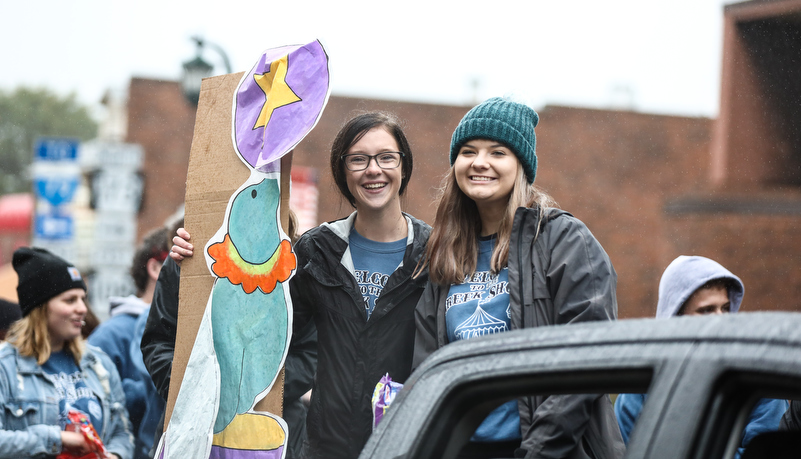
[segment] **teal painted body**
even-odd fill
[[[271,293],[265,293],[258,289],[248,295],[240,285],[234,285],[226,278],[218,278],[212,292],[212,325],[214,346],[220,369],[221,382],[219,407],[213,430],[218,434],[232,421],[235,415],[245,413],[254,403],[257,395],[269,387],[280,371],[288,338],[288,312],[283,288],[279,282]],[[252,264],[259,264],[268,260],[279,246],[281,240],[277,224],[277,213],[280,196],[277,180],[265,179],[260,183],[247,187],[235,197],[230,213],[228,235],[242,258]]]

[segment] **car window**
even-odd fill
[[[418,444],[413,458],[440,458],[461,457],[479,446],[470,441],[506,443],[514,441],[513,437],[488,438],[487,435],[510,432],[514,429],[504,428],[504,421],[508,421],[510,413],[519,415],[518,425],[538,416],[531,409],[556,410],[566,410],[582,404],[603,415],[595,428],[607,429],[610,436],[617,436],[619,429],[614,411],[614,402],[621,392],[628,394],[646,394],[653,374],[650,368],[607,371],[579,371],[509,377],[465,382],[454,388],[432,414],[432,418],[436,419]],[[515,457],[512,452],[497,457]]]
[[[794,453],[796,458],[801,450],[801,430],[788,434],[777,434],[793,398],[801,400],[801,380],[795,376],[777,373],[730,370],[723,374],[714,385],[695,440],[694,453],[696,458],[717,458],[774,457],[777,447],[781,447],[786,439],[796,445]],[[751,451],[745,456],[750,447]]]

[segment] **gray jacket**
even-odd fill
[[[512,329],[564,324],[595,320],[615,320],[617,315],[616,286],[617,277],[609,257],[585,225],[567,212],[557,209],[546,209],[541,222],[538,209],[518,208],[513,225],[508,262]],[[525,397],[519,401],[522,443],[527,458],[622,458],[625,449],[608,395],[559,395]],[[430,354],[447,343],[445,316],[445,301],[450,287],[429,283],[416,309],[417,332],[413,367],[417,367]]]

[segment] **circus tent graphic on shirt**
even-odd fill
[[[456,327],[455,333],[459,339],[467,339],[480,336],[503,332],[508,330],[507,323],[496,318],[486,312],[479,306],[478,306],[473,314],[466,320]]]

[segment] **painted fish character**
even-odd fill
[[[220,367],[220,400],[214,427],[214,434],[221,432],[232,420],[235,414],[243,414],[252,408],[260,394],[270,389],[281,368],[288,346],[289,314],[283,288],[276,289],[277,284],[288,280],[296,265],[296,260],[288,240],[281,237],[277,224],[277,215],[280,198],[277,179],[266,179],[246,187],[234,197],[228,221],[228,231],[223,241],[209,246],[208,253],[215,260],[211,270],[218,276],[212,291],[212,315],[214,348]]]
[[[305,45],[294,45],[266,50],[252,69],[243,76],[234,94],[232,133],[234,150],[251,171],[250,177],[232,196],[228,203],[224,224],[210,240],[205,252],[207,266],[216,278],[201,321],[167,430],[160,443],[158,457],[170,459],[177,458],[280,459],[284,457],[287,434],[286,423],[277,414],[254,410],[256,404],[266,396],[277,380],[289,347],[292,311],[287,282],[296,268],[296,260],[287,237],[280,228],[280,158],[292,150],[315,126],[330,95],[327,54],[318,40]]]

